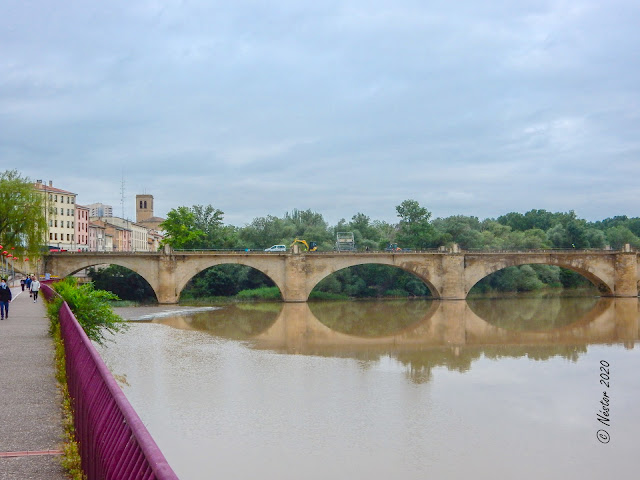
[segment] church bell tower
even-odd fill
[[[140,195],[136,195],[136,222],[138,223],[153,217],[153,196],[148,194],[142,194]]]

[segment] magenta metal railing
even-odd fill
[[[174,480],[178,479],[144,425],[128,401],[100,356],[71,311],[64,301],[59,312],[61,332],[65,350],[68,389],[73,402],[76,436],[78,442],[83,469],[89,480]],[[49,300],[55,293],[48,285],[42,285],[43,295]]]

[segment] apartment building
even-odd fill
[[[75,236],[77,243],[77,251],[89,251],[89,208],[87,207],[76,204],[76,219]]]
[[[100,203],[94,203],[86,206],[90,209],[89,217],[109,217],[113,216],[113,210],[112,206]]]
[[[124,251],[131,251],[135,252],[140,251],[149,251],[149,240],[148,242],[149,229],[132,221],[113,216],[111,217],[102,217],[98,219],[104,222],[108,225],[112,225],[118,228],[128,230],[130,233],[130,245],[128,250],[121,250]],[[116,241],[116,237],[114,235],[114,242]]]
[[[76,200],[77,194],[54,187],[51,180],[48,185],[43,183],[40,179],[34,184],[34,188],[43,195],[45,215],[48,229],[43,243],[49,246],[50,249],[74,250],[77,249],[76,227]]]
[[[88,246],[89,251],[96,252],[101,252],[112,251],[107,249],[106,227],[100,224],[90,221],[88,227],[88,235],[89,239]],[[111,249],[112,247],[112,241],[111,243]]]
[[[104,228],[105,236],[105,251],[124,252],[132,252],[132,229],[119,225],[120,221],[115,223],[109,220],[116,218],[118,220],[123,220],[116,217],[108,217],[104,218],[90,218],[90,223],[102,228]],[[111,249],[109,249],[108,241],[111,243]]]

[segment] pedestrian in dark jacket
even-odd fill
[[[0,281],[0,320],[4,320],[5,317],[8,318],[9,304],[12,298],[12,294],[10,288],[6,283],[6,279],[2,278]]]

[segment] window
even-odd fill
[[[57,240],[58,239],[58,235],[56,232],[54,235],[54,240]]]
[[[57,227],[58,225],[58,223],[56,219],[54,222],[54,226]]]
[[[59,201],[58,200],[58,196],[56,194],[55,196],[55,202]]]
[[[143,202],[141,199],[140,204],[140,209],[144,208],[143,207]]]
[[[74,228],[74,222],[71,222],[71,228]]]
[[[70,226],[70,222],[68,220],[67,222],[67,228],[71,227]]]
[[[145,199],[144,204],[144,208],[147,209],[147,202]]]
[[[69,205],[70,201],[70,197],[67,197],[67,202]]]
[[[49,220],[49,226],[52,227],[53,225],[53,220]]]
[[[71,240],[70,239],[70,235],[68,233],[67,235],[67,241]]]
[[[52,240],[53,240],[53,233],[50,233],[49,235],[49,239]]]
[[[51,201],[53,198],[52,194],[49,194],[49,200]]]
[[[71,234],[71,240],[74,241],[74,234]]]

